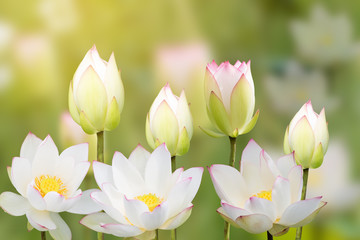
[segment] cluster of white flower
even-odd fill
[[[42,140],[30,132],[22,144],[19,157],[15,157],[8,171],[10,179],[19,194],[5,192],[0,195],[0,206],[8,213],[15,216],[25,215],[32,227],[42,232],[48,231],[54,239],[71,239],[71,230],[58,214],[65,211],[80,214],[90,214],[81,219],[81,224],[95,231],[122,237],[134,237],[138,239],[154,239],[157,235],[157,229],[171,230],[180,226],[189,218],[193,206],[192,202],[200,186],[203,171],[201,167],[175,169],[175,157],[185,154],[189,149],[193,131],[193,123],[189,107],[184,91],[178,97],[173,94],[168,83],[154,100],[146,119],[146,137],[150,147],[155,150],[151,154],[139,144],[127,159],[122,153],[115,152],[111,166],[102,162],[101,156],[93,164],[94,176],[99,189],[92,189],[82,192],[79,188],[91,165],[88,159],[88,144],[81,144],[69,147],[60,154],[50,135]],[[307,177],[308,169],[320,167],[327,149],[329,139],[324,109],[319,115],[314,112],[310,101],[303,106],[290,123],[285,135],[284,148],[286,155],[275,161],[252,139],[242,153],[240,172],[232,166],[222,165],[212,165],[209,170],[215,189],[221,200],[221,206],[217,211],[226,221],[251,233],[259,233],[267,231],[274,236],[282,235],[291,227],[299,227],[309,223],[316,214],[326,203],[319,197],[304,200],[303,191],[303,170]],[[76,71],[69,90],[69,109],[74,120],[88,134],[97,134],[99,143],[104,131],[110,131],[118,126],[124,102],[124,91],[113,53],[107,63],[101,59],[94,45],[86,55]],[[227,62],[217,65],[214,61],[207,65],[205,77],[205,98],[208,115],[213,127],[202,129],[208,134],[215,137],[228,136],[234,145],[238,136],[247,133],[253,129],[259,116],[259,110],[254,115],[255,101],[255,91],[249,63],[237,61],[234,66]],[[232,148],[231,155],[235,161],[235,149]],[[102,155],[101,146],[98,150],[98,156]]]

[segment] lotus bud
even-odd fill
[[[205,99],[209,118],[212,124],[216,128],[213,130],[201,128],[211,136],[217,137],[226,135],[231,137],[235,137],[247,133],[252,130],[256,123],[259,115],[259,110],[253,115],[255,104],[255,98],[254,85],[250,68],[250,60],[247,63],[238,61],[233,65],[228,62],[223,62],[218,66],[214,61],[207,65],[205,76]]]
[[[147,116],[146,123],[146,136],[148,144],[154,149],[164,142],[172,156],[180,156],[184,154],[188,151],[190,144],[190,140],[193,133],[193,127],[192,118],[187,100],[184,91],[182,91],[180,97],[174,96],[168,83],[162,89],[154,101]]]
[[[108,62],[101,59],[94,45],[87,53],[77,69],[70,84],[69,93],[69,110],[75,122],[79,124],[86,133],[91,134],[103,131],[110,131],[114,129],[118,126],[120,119],[120,114],[123,108],[124,102],[124,89],[115,60],[114,54],[112,53]]]
[[[312,168],[318,168],[322,164],[324,156],[327,150],[329,138],[328,128],[325,115],[325,109],[323,108],[319,114],[315,113],[310,100],[309,100],[296,114],[287,128],[284,139],[284,152],[287,154],[294,151],[297,164],[302,165],[303,169]]]

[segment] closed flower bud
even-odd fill
[[[284,141],[284,152],[287,154],[295,150],[295,157],[297,164],[301,164],[304,169],[311,168],[318,168],[322,164],[324,156],[327,150],[329,137],[328,128],[326,120],[324,107],[320,114],[314,113],[310,99],[306,104],[305,103],[292,120],[286,130]]]
[[[227,62],[222,62],[219,66],[213,61],[212,63],[207,65],[205,76],[205,97],[208,115],[213,125],[217,131],[213,131],[206,129],[202,129],[208,134],[215,137],[223,135],[234,137],[244,134],[252,130],[258,120],[259,111],[253,116],[255,104],[255,98],[254,85],[250,69],[250,60],[248,63],[237,61],[234,66]]]
[[[147,116],[146,123],[146,137],[149,145],[154,149],[161,144],[165,143],[172,156],[180,156],[184,154],[188,151],[190,144],[190,140],[193,133],[193,129],[192,118],[187,100],[183,90],[179,98],[172,93],[172,91],[167,83],[161,90],[159,94],[154,101]]]
[[[91,134],[106,130],[106,131],[110,131],[118,126],[120,119],[120,114],[122,110],[124,102],[124,91],[123,86],[115,60],[114,54],[111,54],[109,61],[107,62],[101,59],[94,44],[93,48],[88,51],[75,73],[69,89],[69,109],[74,121],[78,123],[86,133]]]

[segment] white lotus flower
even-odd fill
[[[19,216],[26,215],[29,222],[34,228],[40,231],[48,231],[54,239],[60,239],[62,240],[71,239],[71,232],[69,228],[59,215],[59,212],[67,211],[72,213],[87,214],[101,210],[93,202],[89,196],[92,190],[83,192],[78,189],[90,166],[88,159],[88,146],[86,143],[70,147],[65,150],[59,155],[58,150],[51,137],[47,137],[42,141],[30,132],[21,146],[20,157],[13,158],[12,166],[8,168],[9,176],[12,183],[20,195],[10,192],[3,192],[0,196],[0,206],[8,213],[15,216]]]
[[[294,116],[286,130],[284,138],[284,149],[285,155],[295,151],[295,158],[297,163],[302,165],[303,169],[312,168],[317,168],[321,166],[323,159],[328,147],[329,137],[328,127],[325,114],[325,109],[323,108],[319,115],[314,111],[310,100],[304,104],[298,112]]]
[[[211,136],[218,137],[226,135],[232,137],[236,137],[239,135],[245,134],[252,130],[256,123],[260,112],[258,110],[253,117],[255,105],[255,89],[250,67],[250,61],[246,62],[241,62],[239,60],[233,65],[228,62],[224,62],[219,65],[214,61],[207,65],[205,75],[205,98],[208,116],[216,130],[212,130],[203,128],[204,131]]]
[[[193,206],[191,202],[195,196],[200,184],[203,168],[192,168],[185,171],[182,167],[171,173],[171,156],[163,143],[151,153],[147,152],[144,148],[139,145],[131,154],[128,160],[121,153],[116,152],[112,161],[112,166],[95,161],[93,165],[95,178],[101,190],[91,194],[92,198],[101,205],[105,213],[97,213],[89,215],[81,220],[82,224],[98,232],[102,232],[120,237],[128,237],[137,236],[141,234],[147,238],[154,238],[154,229],[173,229],[178,227],[185,222],[190,215]]]
[[[301,200],[302,182],[302,169],[300,165],[296,165],[293,154],[285,155],[274,162],[268,155],[254,140],[250,140],[242,155],[241,166],[240,172],[234,168],[226,165],[212,165],[209,170],[216,191],[221,200],[221,207],[217,210],[224,219],[233,225],[255,234],[269,231],[272,235],[277,236],[281,235],[287,232],[290,227],[297,227],[302,226],[310,222],[316,214],[326,203],[321,201],[321,197],[317,197],[305,200]]]
[[[94,45],[87,53],[78,67],[70,84],[68,100],[69,110],[75,122],[77,122],[87,134],[93,134],[102,131],[110,131],[116,128],[120,121],[120,115],[122,111],[124,103],[124,90],[120,75],[115,60],[114,53],[111,54],[108,62],[104,61],[99,55],[98,51]]]
[[[188,151],[193,132],[193,125],[192,118],[187,100],[184,91],[182,91],[180,97],[175,96],[171,90],[169,84],[166,84],[161,90],[155,99],[146,118],[146,138],[150,147],[154,149],[163,143],[165,143],[172,156],[179,156],[183,155]]]

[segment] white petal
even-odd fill
[[[161,229],[168,230],[176,228],[180,226],[190,217],[192,208],[193,208],[193,205],[190,206],[186,208],[174,217],[170,219],[169,219],[159,228]]]
[[[287,207],[284,212],[279,222],[278,223],[282,225],[289,226],[294,225],[301,221],[307,217],[318,208],[321,201],[321,197],[317,197],[312,199],[302,200],[294,203]]]
[[[106,230],[107,233],[114,235],[118,237],[133,237],[141,234],[144,231],[133,225],[121,224],[113,224],[109,223],[111,224],[105,224],[101,226]]]
[[[46,204],[43,198],[38,190],[33,187],[33,186],[29,184],[27,188],[27,198],[32,206],[38,210],[45,210],[46,208]]]
[[[266,215],[258,214],[253,214],[245,216],[240,216],[236,221],[237,224],[242,228],[250,233],[257,234],[267,231],[272,228],[273,224],[273,223]]]
[[[269,218],[273,223],[276,219],[276,215],[275,206],[273,202],[266,199],[264,199],[256,197],[251,197],[246,203],[244,208],[247,210],[251,211],[253,213],[259,214],[263,214],[269,217]]]
[[[299,164],[291,169],[288,175],[289,183],[290,181],[291,198],[291,202],[295,202],[300,200],[301,198],[303,182],[303,178],[302,175],[303,173],[302,168]]]
[[[19,195],[11,192],[3,192],[0,196],[0,205],[3,210],[9,214],[13,215],[14,216],[19,216],[23,215],[29,210],[30,206],[30,205],[27,199],[22,196]]]
[[[150,191],[162,197],[165,194],[166,186],[164,183],[170,182],[172,174],[171,169],[171,157],[169,152],[166,148],[165,144],[162,144],[154,150],[151,155],[148,161],[145,171],[145,181]]]
[[[271,189],[274,182],[276,178],[279,174],[279,171],[276,166],[272,159],[267,155],[266,154],[264,150],[262,150],[260,154],[260,171],[261,179],[260,177],[262,184],[260,185],[264,186],[264,189]]]
[[[185,202],[186,192],[189,190],[192,178],[187,178],[177,183],[170,192],[166,200],[168,204],[169,212],[169,217],[172,217],[177,214],[181,211],[187,206],[188,202]]]
[[[166,96],[165,94],[165,90],[166,89],[162,88],[152,104],[150,109],[149,114],[150,121],[151,123],[153,118],[155,114],[155,113],[157,110],[162,101],[164,101]]]
[[[54,169],[56,169],[56,171],[55,176],[61,179],[62,182],[66,185],[68,185],[68,182],[78,174],[74,172],[75,164],[75,160],[71,157],[64,157],[57,161],[55,166],[54,164]]]
[[[86,216],[80,220],[80,224],[81,224],[97,232],[101,232],[108,233],[108,231],[102,227],[105,224],[115,224],[117,223],[115,220],[108,216],[108,214],[102,212],[100,213],[96,213],[90,214]]]
[[[177,113],[178,99],[173,93],[168,83],[164,86],[165,100],[167,102],[171,109],[174,113],[175,114]]]
[[[249,215],[251,214],[248,210],[234,206],[223,201],[222,200],[221,204],[224,211],[228,217],[235,221],[238,217],[243,216]]]
[[[123,154],[119,152],[115,152],[112,163],[113,176],[115,185],[118,190],[124,194],[129,196],[134,197],[141,194],[144,190],[145,183],[140,173],[136,168],[129,160],[125,158]]]
[[[32,165],[32,170],[33,176],[38,176],[46,174],[53,175],[54,175],[56,169],[54,169],[54,164],[56,164],[59,158],[59,156],[58,149],[49,134],[39,146],[34,158]]]
[[[249,194],[247,188],[241,175],[236,169],[226,165],[212,165],[209,169],[210,175],[212,179],[215,189],[220,199],[224,200],[229,203],[235,206],[242,206],[248,198]]]
[[[99,204],[104,211],[112,218],[116,220],[119,223],[126,224],[129,222],[125,218],[123,214],[125,212],[123,204],[124,200],[124,197],[119,198],[110,200],[108,196],[103,192],[99,191],[94,191],[91,195],[91,197],[95,202]],[[112,201],[116,201],[115,205]]]
[[[272,200],[275,205],[277,217],[281,217],[285,209],[289,206],[291,202],[291,198],[290,185],[289,180],[279,176],[276,180],[273,187],[272,192]]]
[[[143,178],[144,178],[145,172],[145,168],[148,160],[151,154],[144,148],[139,144],[135,149],[130,155],[128,159],[129,161],[133,163],[133,164],[137,169],[140,173]]]
[[[30,224],[36,229],[40,231],[42,231],[56,228],[56,224],[53,221],[50,216],[50,212],[46,211],[40,211],[33,208],[29,208],[31,209],[26,213],[26,215]]]
[[[229,63],[230,62],[226,62],[222,64],[221,64],[216,72],[215,71],[214,77],[219,86],[221,93],[223,102],[226,109],[229,110],[230,108],[230,97],[233,89],[236,84],[239,80],[242,74],[242,72],[240,71]]]
[[[285,178],[287,178],[290,171],[296,164],[295,160],[294,155],[293,153],[286,155],[279,158],[276,163],[277,166],[280,171],[281,176]]]
[[[88,143],[80,143],[82,144],[75,145],[70,147],[66,149],[60,154],[60,158],[68,157],[72,157],[75,161],[79,162],[88,161]]]
[[[112,167],[108,165],[97,161],[93,161],[93,166],[94,176],[98,186],[102,189],[102,185],[107,182],[112,183],[113,183],[113,180]]]
[[[242,167],[242,175],[245,183],[248,190],[251,194],[255,194],[261,191],[266,190],[266,186],[269,184],[264,184],[262,180],[261,169],[260,171],[260,166],[250,162],[245,162]],[[250,197],[248,194],[247,199]]]
[[[255,164],[255,166],[260,166],[260,154],[262,150],[262,149],[252,138],[248,143],[244,149],[243,153],[242,151],[241,162],[241,173],[243,173],[244,166],[243,165],[248,162]]]
[[[71,233],[70,229],[63,219],[56,213],[50,213],[51,218],[56,225],[56,229],[50,230],[49,231],[50,234],[54,239],[59,240],[70,240],[71,238]]]
[[[32,180],[31,169],[31,164],[29,160],[28,159],[15,157],[12,162],[11,172],[11,176],[12,182],[14,186],[19,193],[24,196],[26,196],[27,187]]]
[[[185,194],[186,196],[184,200],[187,203],[191,203],[194,198],[200,186],[202,176],[203,172],[203,168],[201,167],[195,167],[187,170],[182,174],[182,178],[187,178],[191,177],[191,182],[189,188]]]
[[[77,195],[66,199],[65,196],[61,195],[58,193],[53,191],[46,194],[43,199],[45,200],[46,204],[46,210],[53,212],[61,212],[66,211],[72,207],[76,202],[80,200],[81,196],[81,191],[80,189],[78,193],[77,191]]]
[[[90,162],[86,161],[87,162],[83,162],[77,163],[74,169],[74,175],[70,181],[66,183],[70,197],[77,190],[85,177],[91,164]]]
[[[97,212],[102,210],[101,206],[96,203],[90,196],[92,192],[97,191],[97,189],[90,189],[83,192],[82,193],[80,200],[75,203],[71,208],[67,210],[69,212],[79,214],[88,214]]]
[[[145,203],[139,200],[133,199],[127,199],[125,196],[124,204],[126,212],[126,215],[131,223],[141,228],[144,228],[144,226],[140,217],[144,212],[149,212],[149,209]]]
[[[22,158],[26,158],[31,162],[33,159],[39,145],[41,144],[42,140],[30,132],[26,137],[21,147],[20,153],[20,157]]]
[[[167,214],[168,209],[167,202],[164,202],[159,205],[151,212],[145,212],[140,215],[143,225],[146,230],[154,230],[158,228],[165,222]]]

